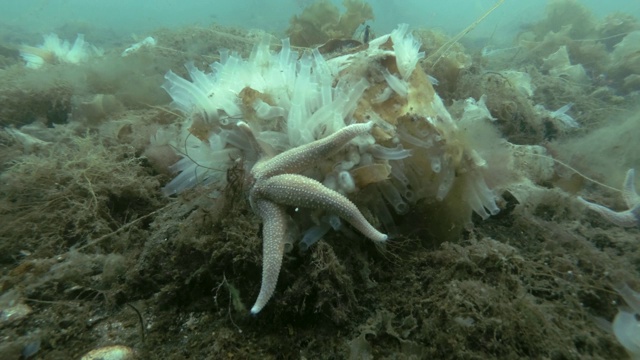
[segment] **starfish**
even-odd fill
[[[635,188],[635,173],[634,169],[629,169],[624,182],[622,192],[623,198],[628,208],[626,211],[616,212],[601,205],[584,200],[582,197],[578,197],[578,200],[592,210],[598,213],[606,219],[615,224],[622,227],[632,227],[636,226],[640,227],[640,197]]]
[[[291,206],[325,210],[342,218],[371,240],[381,243],[386,241],[387,236],[374,228],[351,201],[343,195],[325,186],[318,181],[297,173],[313,166],[319,160],[337,153],[344,145],[357,136],[367,133],[373,128],[373,122],[349,125],[329,136],[286,151],[270,158],[261,160],[251,169],[249,179],[249,200],[252,208],[263,221],[263,261],[261,289],[256,301],[251,310],[254,315],[260,312],[272,296],[276,286],[283,259],[288,217],[286,207]],[[246,132],[251,133],[247,125],[243,123],[238,125]]]

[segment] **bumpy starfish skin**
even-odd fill
[[[386,240],[387,236],[379,232],[369,224],[362,214],[354,204],[341,194],[327,187],[315,180],[301,175],[293,174],[285,174],[272,177],[265,181],[257,190],[263,197],[281,205],[298,206],[314,209],[324,209],[342,218],[351,224],[364,235],[372,240],[380,242]]]
[[[610,222],[622,227],[632,227],[636,226],[640,227],[640,197],[635,188],[635,173],[634,169],[630,169],[627,173],[622,192],[626,204],[629,209],[621,212],[616,212],[598,204],[587,201],[578,196],[578,200],[592,210],[598,213]]]
[[[282,262],[284,250],[286,231],[287,215],[284,208],[270,201],[256,200],[254,210],[264,220],[263,231],[263,256],[262,283],[260,292],[255,304],[251,310],[252,314],[257,314],[268,301],[275,290]]]
[[[369,132],[373,126],[373,122],[369,122],[350,125],[324,138],[315,141],[289,150],[279,154],[271,158],[256,164],[251,171],[255,179],[264,178],[279,174],[290,173],[296,173],[308,168],[315,162],[320,159],[330,156],[336,153],[347,143],[354,138],[358,136]]]
[[[356,124],[350,125],[327,137],[286,151],[269,159],[261,161],[255,165],[251,171],[252,183],[250,187],[249,198],[253,209],[263,220],[263,260],[262,283],[259,295],[251,311],[252,315],[259,313],[272,296],[276,286],[284,253],[284,240],[286,236],[287,216],[285,206],[293,206],[325,210],[341,217],[369,238],[377,242],[384,242],[388,237],[374,228],[351,201],[341,194],[324,186],[318,181],[295,173],[310,167],[320,159],[333,155],[352,139],[371,130],[373,124],[370,122],[365,124]]]

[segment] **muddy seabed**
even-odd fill
[[[0,119],[4,128],[0,133],[0,352],[4,358],[75,359],[92,349],[110,345],[128,345],[143,359],[264,358],[285,359],[485,359],[489,358],[618,359],[628,356],[605,324],[613,319],[622,300],[612,286],[623,283],[640,290],[639,228],[621,229],[579,206],[575,199],[578,194],[615,209],[625,209],[618,193],[587,180],[585,176],[618,188],[627,169],[638,165],[637,143],[640,131],[637,103],[639,87],[609,58],[615,46],[602,22],[589,29],[558,27],[552,13],[514,40],[513,49],[490,53],[456,43],[439,63],[421,65],[441,82],[436,89],[449,107],[454,101],[486,94],[488,107],[504,137],[515,144],[544,145],[552,156],[583,174],[556,163],[554,178],[539,184],[535,201],[520,203],[507,191],[502,194],[501,212],[485,221],[475,217],[473,230],[448,233],[446,213],[436,204],[415,203],[410,213],[395,218],[398,235],[382,250],[367,240],[332,233],[303,254],[296,249],[286,255],[275,296],[256,318],[247,311],[261,287],[261,221],[251,210],[242,191],[242,173],[234,170],[228,173],[229,185],[213,200],[212,189],[198,187],[176,198],[163,197],[160,189],[172,178],[163,165],[149,160],[148,142],[159,126],[180,121],[159,85],[169,68],[184,75],[183,63],[192,60],[201,65],[215,61],[218,49],[228,48],[246,56],[263,33],[218,27],[158,31],[153,35],[161,45],[121,58],[124,40],[104,38],[106,55],[83,65],[50,64],[46,71],[25,69],[16,54],[3,48],[0,72]],[[583,65],[589,82],[552,73],[544,61],[562,46],[567,46],[573,64]],[[534,112],[535,103],[553,110],[573,101],[572,115],[581,127],[568,130]],[[535,89],[530,98],[517,91],[505,71],[527,72]],[[428,53],[450,39],[431,30],[416,30]],[[626,33],[639,28],[636,20],[620,13],[616,26],[627,25]],[[594,21],[586,12],[574,22]],[[627,67],[639,66],[637,56]]]

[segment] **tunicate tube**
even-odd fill
[[[184,113],[188,113],[195,107],[200,108],[206,112],[208,107],[205,105],[209,103],[207,96],[202,89],[198,88],[193,83],[188,81],[177,75],[170,70],[165,76],[166,81],[163,83],[162,87],[172,98],[176,106]]]
[[[392,74],[385,68],[382,72],[384,77],[390,88],[394,90],[398,95],[402,97],[406,97],[408,93],[408,85],[405,81],[400,79]]]
[[[371,101],[376,104],[381,103],[388,100],[394,92],[390,87],[384,87],[386,88]]]
[[[629,312],[621,309],[615,317],[612,325],[612,329],[617,339],[629,353],[632,359],[636,359],[640,358],[640,345],[637,343],[640,336],[638,321],[635,313]]]
[[[230,54],[230,53],[229,49],[224,48],[219,50],[219,58],[221,59],[218,61],[222,64],[226,63],[228,61]]]
[[[379,183],[378,182],[378,187],[386,201],[392,206],[397,214],[402,214],[408,212],[408,206],[406,202],[402,198],[399,191],[388,181],[384,181]]]
[[[410,202],[410,203],[415,201],[415,193],[407,187],[408,183],[407,184],[403,183],[402,182],[395,179],[391,179],[390,181],[393,185],[399,192],[403,198]]]
[[[294,247],[295,240],[299,238],[299,230],[296,223],[289,216],[287,227],[288,231],[283,240],[283,248],[285,253],[289,253]]]
[[[284,38],[286,39],[282,39],[281,44],[282,44],[280,53],[279,54],[279,62],[281,67],[286,67],[290,60],[291,51],[290,44],[290,39],[288,38]]]
[[[433,172],[438,173],[441,171],[441,160],[440,156],[432,156],[431,158],[430,156],[431,164],[431,168]]]
[[[316,67],[314,68],[317,78],[320,82],[321,106],[331,105],[332,101],[333,97],[332,97],[331,76],[331,72],[325,60],[319,52],[317,48],[312,49],[312,54],[315,61]]]
[[[448,167],[444,173],[440,184],[437,191],[436,200],[442,201],[446,197],[450,190],[453,184],[455,177],[455,172],[452,167]]]
[[[373,158],[373,156],[369,153],[362,153],[360,159],[360,165],[363,166],[370,165],[374,163]]]
[[[322,217],[322,221],[323,223],[327,223],[336,231],[342,229],[342,222],[338,216],[334,215],[327,215],[329,216],[324,216]]]
[[[359,100],[364,92],[369,86],[369,82],[365,78],[361,78],[358,82],[350,86],[350,90],[347,94],[346,101],[342,109],[341,114],[343,118],[350,118],[355,110]],[[340,109],[339,107],[335,109]]]
[[[622,286],[617,284],[614,288],[623,298],[628,306],[632,309],[634,313],[640,314],[640,293],[633,291],[628,285],[624,284]]]
[[[306,231],[302,239],[299,243],[299,247],[302,252],[306,251],[314,244],[318,241],[325,235],[326,235],[331,228],[330,223],[322,222],[321,224],[313,226]]]
[[[428,127],[418,127],[416,130],[416,135],[426,138],[426,140],[424,141],[431,142],[432,144],[433,140],[431,139],[433,136],[432,129]]]
[[[637,315],[640,311],[640,295],[624,284],[615,286],[614,289],[622,296],[626,303],[631,309],[620,309],[613,322],[612,327],[614,333],[617,339],[629,353],[632,359],[638,359],[640,356],[640,328],[638,325]]]
[[[396,179],[407,186],[409,184],[409,180],[405,173],[404,169],[404,165],[401,161],[397,161],[393,160],[388,162],[391,167],[391,175]]]
[[[340,162],[334,166],[334,171],[339,171],[337,172],[343,171],[347,171],[353,168],[357,163],[358,162],[355,162],[346,160]]]
[[[433,146],[433,141],[430,139],[421,139],[410,134],[407,130],[402,128],[398,128],[397,132],[399,136],[400,139],[415,146],[421,147],[423,148],[427,148],[427,149]]]
[[[403,149],[401,145],[399,145],[394,148],[387,148],[377,144],[371,146],[371,152],[376,158],[388,160],[400,160],[411,156],[411,151],[409,150]]]
[[[483,204],[475,190],[471,189],[468,191],[467,200],[472,210],[478,214],[483,220],[486,220],[489,216],[484,207]],[[468,185],[471,186],[473,185]]]
[[[348,171],[340,171],[338,175],[338,182],[341,189],[346,193],[350,193],[355,191],[356,189],[355,181],[351,175]]]
[[[197,87],[201,89],[205,89],[212,86],[212,82],[205,73],[198,69],[195,65],[193,61],[189,61],[184,65],[190,76],[193,84]]]
[[[347,154],[347,160],[353,163],[353,167],[361,161],[361,156],[359,150],[355,147],[350,147]],[[349,169],[345,169],[343,170],[348,170],[352,168],[347,168]]]
[[[266,119],[266,120],[275,118],[280,117],[285,115],[285,111],[282,107],[272,106],[259,99],[258,98],[254,104],[254,108],[258,117],[262,119]]]
[[[339,186],[337,178],[334,173],[330,173],[330,174],[326,176],[322,183],[326,187],[331,189],[337,191],[339,190]]]
[[[491,215],[495,215],[499,213],[500,209],[496,204],[495,201],[496,196],[492,190],[488,188],[483,178],[479,175],[476,179],[472,180],[474,183],[475,192],[477,193],[484,207],[488,210]]]
[[[240,131],[237,131],[224,129],[220,132],[220,136],[223,142],[229,144],[238,149],[245,151],[249,151],[253,150],[251,141],[247,137],[247,135]]]
[[[370,204],[372,212],[373,212],[383,226],[389,236],[391,236],[398,233],[392,216],[388,209],[387,205],[381,197],[375,197],[373,202]]]

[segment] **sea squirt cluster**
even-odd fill
[[[280,51],[272,52],[267,38],[256,46],[248,59],[242,59],[236,54],[222,53],[220,61],[210,65],[211,72],[205,74],[192,63],[186,65],[191,82],[170,71],[163,87],[172,96],[174,107],[186,115],[186,122],[178,127],[161,130],[155,139],[156,145],[165,142],[180,150],[183,157],[171,169],[179,174],[164,189],[165,194],[173,194],[202,183],[224,186],[227,170],[241,160],[248,175],[258,160],[306,145],[335,133],[349,124],[373,121],[375,126],[370,133],[356,137],[334,154],[320,160],[304,171],[304,175],[345,196],[357,199],[358,207],[369,209],[367,213],[372,223],[381,225],[388,232],[394,232],[394,214],[404,214],[416,202],[452,202],[459,219],[445,221],[461,221],[470,227],[472,210],[484,219],[499,212],[496,195],[486,182],[487,162],[472,145],[470,129],[491,119],[483,100],[468,99],[462,119],[453,119],[418,62],[425,55],[405,24],[396,30],[346,54],[326,60],[317,49],[299,53],[290,47],[288,40],[283,40]],[[300,246],[306,249],[330,230],[343,228],[338,217],[324,209],[297,212],[296,221],[305,232]]]

